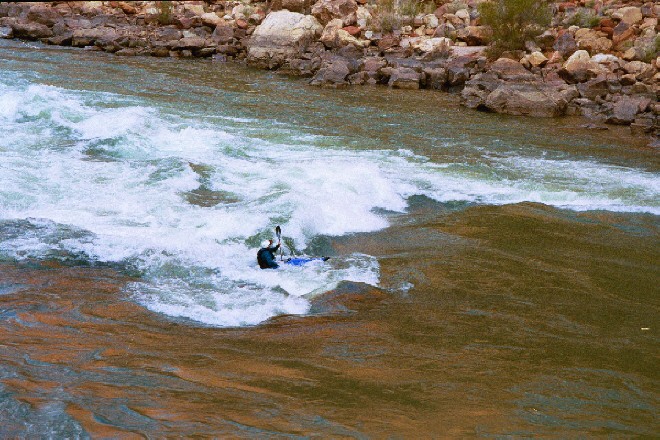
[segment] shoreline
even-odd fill
[[[648,63],[636,59],[629,51],[619,57],[615,47],[599,52],[609,45],[599,36],[601,45],[589,51],[585,41],[595,31],[576,27],[547,30],[527,52],[506,53],[492,63],[485,57],[486,38],[477,38],[479,17],[471,18],[477,8],[469,6],[461,28],[450,12],[436,11],[412,22],[422,25],[415,29],[411,26],[386,34],[365,30],[364,17],[370,8],[353,0],[320,0],[310,8],[307,4],[231,4],[223,2],[52,2],[41,3],[17,2],[0,4],[0,38],[13,38],[112,53],[118,56],[148,56],[182,58],[210,58],[217,62],[237,62],[259,69],[309,79],[309,85],[334,88],[361,85],[381,85],[401,89],[430,89],[461,94],[461,106],[477,110],[521,116],[544,117],[581,116],[585,118],[584,128],[604,130],[613,125],[629,126],[632,138],[647,138],[647,147],[660,149],[660,56]],[[657,39],[659,5],[649,8],[643,4],[632,19],[624,16],[618,21],[632,29],[642,28],[640,36],[630,30],[634,43],[650,35]],[[448,23],[463,31],[457,39],[436,36]],[[636,6],[615,9],[599,26],[617,23],[612,18]],[[171,8],[165,21],[162,8],[165,3]]]

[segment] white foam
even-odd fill
[[[279,313],[306,313],[308,294],[333,288],[341,279],[378,285],[379,271],[377,259],[364,255],[344,256],[324,263],[264,272],[255,265],[256,250],[245,243],[256,242],[278,222],[299,249],[317,235],[339,235],[383,229],[389,222],[378,210],[404,212],[409,196],[424,195],[442,202],[452,200],[499,204],[533,201],[574,209],[598,209],[660,213],[657,175],[643,171],[586,161],[561,161],[514,156],[484,157],[480,163],[435,163],[410,149],[361,151],[323,146],[323,137],[301,135],[288,128],[298,143],[284,144],[249,136],[236,127],[214,125],[171,114],[137,101],[131,102],[112,95],[68,91],[47,85],[8,85],[0,82],[0,121],[6,129],[0,141],[0,220],[28,219],[40,228],[0,242],[0,254],[21,258],[40,257],[54,250],[87,256],[90,260],[123,264],[143,272],[145,281],[129,286],[136,300],[155,311],[220,326],[253,325]],[[201,186],[227,195],[229,202],[210,207],[191,206],[185,195]],[[85,233],[61,232],[63,224]]]

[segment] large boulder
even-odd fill
[[[322,24],[325,25],[334,19],[341,19],[344,27],[356,23],[358,6],[356,0],[318,0],[313,6],[311,11],[312,15]]]
[[[467,82],[461,93],[462,102],[466,107],[506,114],[545,117],[553,117],[565,114],[568,102],[578,95],[574,86],[560,85],[556,83],[547,83],[531,77],[508,73],[502,76],[502,72],[522,72],[515,66],[509,63],[504,70],[504,62],[501,62],[498,71],[491,70],[475,76]]]
[[[47,26],[42,24],[36,23],[18,21],[11,24],[13,31],[14,37],[30,40],[35,40],[43,38],[48,38],[53,35],[52,30]]]
[[[608,87],[608,81],[602,76],[600,77],[594,78],[582,83],[577,84],[577,90],[579,91],[580,97],[588,99],[594,101],[598,98],[606,96],[609,90]]]
[[[539,82],[533,82],[529,83],[507,83],[503,84],[487,96],[484,105],[490,110],[499,113],[504,113],[514,115],[524,115],[540,117],[554,117],[563,115],[566,111],[567,103],[563,96],[556,87]]]
[[[323,28],[313,16],[283,10],[269,13],[265,19],[253,32],[248,50],[247,63],[262,68],[274,69],[282,65],[287,58],[296,58],[303,52],[308,45],[322,34]]]

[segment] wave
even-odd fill
[[[301,251],[320,235],[336,236],[381,230],[390,224],[386,212],[406,212],[409,197],[423,195],[440,202],[461,201],[485,204],[503,204],[531,201],[577,210],[603,210],[660,214],[658,176],[652,173],[585,160],[558,160],[489,154],[481,149],[473,162],[436,163],[406,144],[397,150],[361,150],[323,145],[323,140],[288,127],[288,141],[282,142],[282,126],[276,139],[254,135],[247,125],[260,124],[258,119],[216,117],[212,123],[164,111],[150,103],[109,93],[70,91],[50,85],[0,82],[0,123],[6,128],[0,142],[0,254],[6,258],[44,258],[61,255],[93,262],[118,264],[138,272],[145,280],[126,287],[135,299],[155,311],[220,326],[252,325],[281,313],[304,313],[309,309],[305,294],[330,289],[342,280],[379,284],[378,260],[368,255],[354,255],[332,260],[327,266],[264,272],[255,266],[256,245],[265,237],[271,237],[273,225],[281,224],[290,245]]]

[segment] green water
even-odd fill
[[[0,44],[0,120],[5,130],[0,142],[0,318],[0,434],[7,437],[212,437],[280,438],[651,437],[658,435],[658,288],[660,276],[658,155],[621,126],[598,132],[583,129],[584,120],[516,118],[463,110],[454,94],[364,87],[336,90],[311,88],[302,80],[210,61],[130,58],[2,40]],[[326,265],[264,272],[255,267],[256,246],[280,223],[288,252],[333,256]]]

